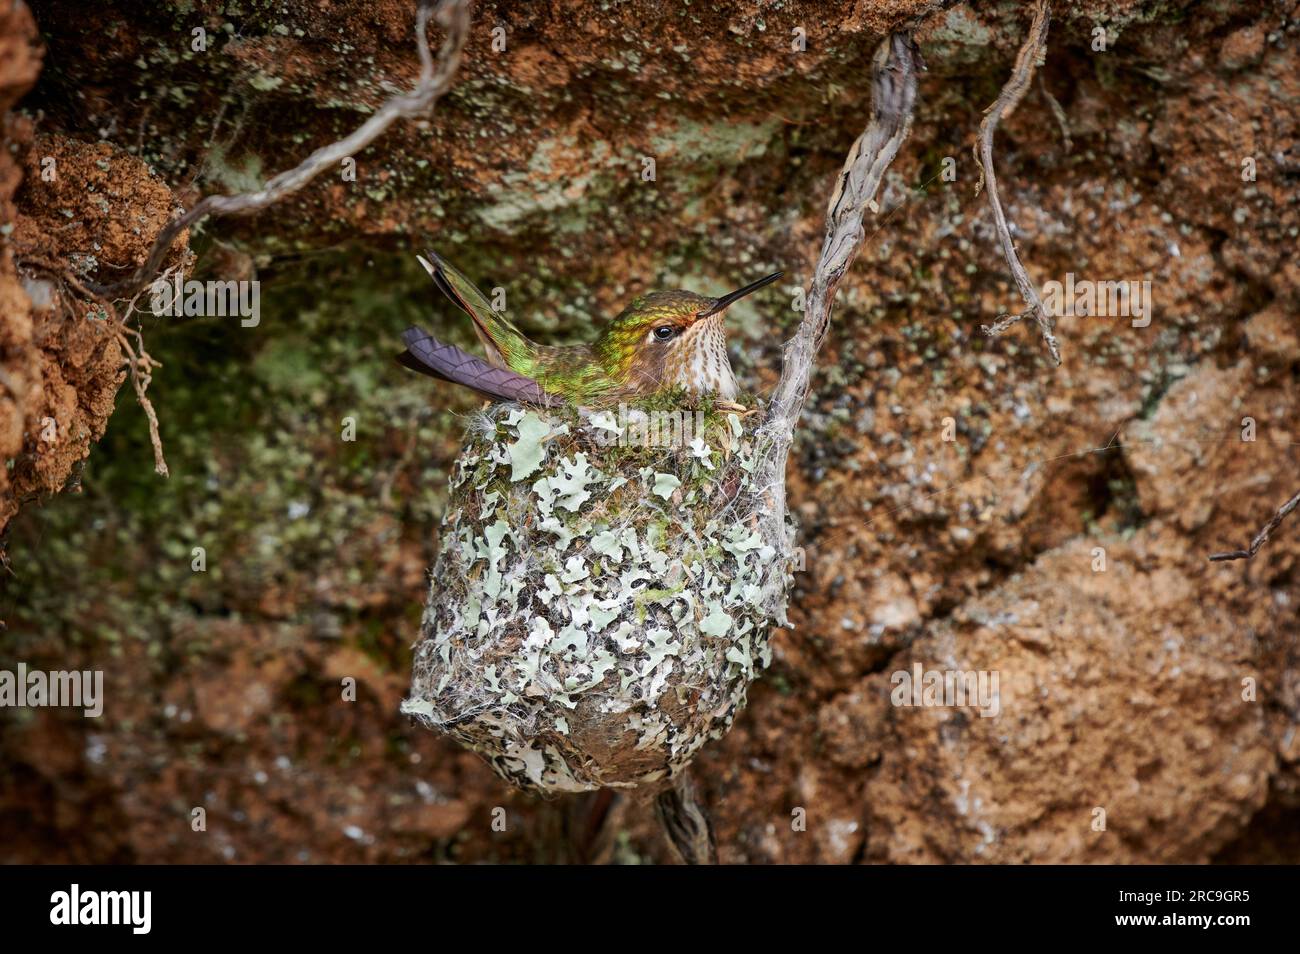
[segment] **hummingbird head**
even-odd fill
[[[776,272],[717,299],[682,290],[652,292],[633,300],[604,330],[594,349],[605,365],[625,380],[631,394],[648,394],[679,385],[695,395],[710,391],[727,401],[735,397],[736,384],[727,353],[724,316],[728,307],[741,298],[781,278],[784,272]]]

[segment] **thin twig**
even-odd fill
[[[1222,562],[1253,558],[1259,550],[1269,539],[1271,532],[1277,528],[1288,515],[1300,505],[1300,492],[1298,492],[1280,507],[1252,540],[1248,548],[1212,554],[1208,559],[1212,562]]]
[[[991,325],[981,326],[984,333],[990,336],[998,335],[1020,320],[1031,317],[1035,320],[1054,363],[1060,366],[1061,356],[1052,319],[1046,312],[1035,288],[1018,256],[1000,197],[993,159],[993,138],[1001,120],[1012,113],[1027,91],[1045,47],[1050,17],[1050,0],[1039,0],[1028,35],[1020,50],[1011,76],[996,101],[988,108],[981,124],[975,151],[975,159],[980,168],[980,178],[976,188],[976,195],[986,186],[1001,248],[1022,297],[1028,308],[1019,315],[1002,315]]]
[[[317,149],[297,166],[278,174],[256,191],[231,195],[209,195],[164,227],[158,235],[145,262],[127,278],[107,286],[91,285],[100,295],[128,297],[147,285],[158,272],[174,241],[183,231],[208,216],[247,215],[265,208],[296,192],[324,170],[338,166],[342,160],[363,150],[397,121],[424,115],[449,87],[459,65],[470,22],[470,0],[440,0],[436,17],[447,31],[436,64],[430,52],[426,33],[429,19],[433,12],[434,0],[420,0],[416,24],[417,48],[421,65],[419,81],[409,93],[394,96],[381,105],[360,127],[347,137]]]

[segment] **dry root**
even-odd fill
[[[363,150],[398,120],[423,116],[450,86],[459,65],[470,22],[470,0],[443,0],[438,5],[438,18],[447,32],[436,63],[430,52],[427,36],[428,21],[434,10],[434,0],[420,0],[417,12],[416,35],[421,71],[417,84],[410,92],[392,97],[382,105],[352,134],[318,149],[295,167],[277,175],[256,191],[231,195],[209,195],[160,231],[145,262],[126,279],[106,286],[91,286],[99,295],[124,297],[133,295],[153,280],[177,237],[188,228],[209,216],[247,215],[265,208],[296,192],[324,170],[337,167],[342,160]]]
[[[807,397],[815,358],[828,330],[833,302],[838,286],[864,242],[863,218],[866,209],[875,207],[874,198],[885,173],[910,131],[917,91],[917,73],[925,66],[909,32],[899,32],[886,37],[872,59],[872,115],[864,132],[853,144],[829,202],[824,242],[806,300],[804,316],[794,338],[784,346],[782,373],[772,397],[762,432],[767,445],[757,468],[759,484],[771,487],[763,536],[780,553],[785,552],[785,466],[795,427]]]
[[[670,845],[681,862],[688,865],[717,864],[716,844],[711,822],[705,809],[700,803],[688,771],[675,779],[673,784],[657,795],[655,805],[657,817]]]
[[[1039,61],[1044,52],[1050,17],[1050,0],[1039,0],[1028,35],[1018,55],[1012,75],[995,102],[988,108],[981,124],[974,155],[981,171],[975,194],[986,188],[1001,248],[1027,309],[1020,314],[999,316],[993,324],[982,326],[985,335],[996,336],[1024,318],[1034,318],[1055,365],[1062,363],[1059,344],[1054,334],[1054,325],[1017,253],[1000,196],[993,160],[993,138],[1001,120],[1012,113],[1029,88]]]
[[[435,0],[419,0],[416,24],[417,50],[421,66],[418,82],[410,92],[390,98],[350,135],[315,151],[297,166],[273,177],[259,190],[242,194],[206,197],[160,230],[144,263],[124,280],[106,286],[78,279],[68,268],[34,258],[27,261],[53,274],[85,300],[97,302],[114,320],[115,335],[125,357],[134,391],[147,417],[157,473],[165,477],[169,473],[163,451],[157,413],[147,394],[154,370],[162,366],[146,351],[140,330],[128,324],[140,296],[157,274],[177,238],[191,226],[209,216],[244,215],[259,211],[298,191],[321,172],[365,148],[399,119],[417,117],[426,113],[450,85],[458,67],[469,27],[470,0],[442,0],[437,5],[437,16],[447,33],[436,62],[430,52],[427,36],[428,21],[434,13]],[[128,300],[121,317],[109,299]]]
[[[146,351],[141,331],[128,323],[135,312],[137,303],[144,290],[138,290],[128,303],[120,318],[113,304],[84,284],[69,269],[62,269],[57,273],[62,282],[84,299],[96,301],[113,321],[114,335],[123,353],[136,395],[148,421],[151,445],[153,449],[156,473],[164,477],[170,476],[164,456],[157,413],[147,394],[154,369],[163,366]]]
[[[1277,528],[1288,515],[1300,505],[1300,492],[1297,493],[1281,506],[1259,532],[1255,536],[1246,549],[1222,552],[1213,554],[1208,558],[1213,562],[1225,562],[1253,558],[1263,545],[1268,541],[1273,530]]]

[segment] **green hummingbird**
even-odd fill
[[[427,257],[417,256],[439,289],[470,316],[477,336],[486,353],[486,361],[440,341],[418,327],[407,328],[402,337],[409,350],[398,356],[399,362],[416,371],[470,387],[489,397],[552,406],[566,401],[589,406],[613,403],[680,387],[695,397],[711,392],[723,402],[732,403],[738,391],[727,353],[724,314],[730,304],[783,277],[779,271],[716,299],[683,290],[657,291],[638,297],[603,328],[593,343],[567,346],[542,345],[529,339],[462,273],[431,251]]]

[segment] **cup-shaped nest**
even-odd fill
[[[498,404],[473,419],[463,450],[452,471],[450,495],[415,657],[411,691],[402,709],[484,756],[502,777],[524,788],[556,793],[657,783],[682,771],[705,743],[725,733],[742,707],[750,681],[769,663],[768,627],[785,622],[793,533],[784,517],[771,521],[772,507],[784,507],[784,493],[762,483],[777,480],[761,463],[761,439],[739,414],[684,408],[541,411]]]

